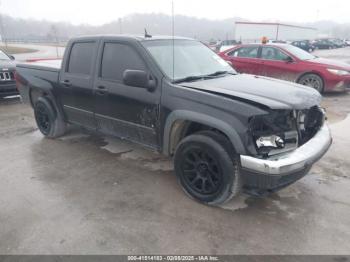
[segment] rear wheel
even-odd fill
[[[49,99],[42,97],[40,97],[35,104],[34,109],[34,113],[36,122],[39,129],[43,135],[49,138],[56,138],[61,136],[65,134],[66,128],[66,124],[63,119],[58,110],[53,106]]]
[[[298,83],[302,85],[311,87],[317,90],[318,92],[323,93],[324,89],[324,83],[323,79],[319,76],[315,74],[306,74],[299,79]]]
[[[226,202],[235,196],[239,194],[241,187],[241,181],[237,161],[236,162],[234,151],[229,142],[223,135],[211,131],[207,131],[192,135],[184,139],[179,145],[176,151],[174,161],[176,174],[179,182],[186,193],[191,197],[203,203],[210,205],[218,205]]]

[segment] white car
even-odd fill
[[[225,40],[220,43],[218,51],[221,52],[223,52],[236,46],[237,44],[238,46],[238,42],[235,40]]]

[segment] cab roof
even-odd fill
[[[156,35],[151,37],[147,37],[143,35],[116,35],[112,34],[108,35],[109,34],[105,35],[100,35],[84,36],[72,38],[72,41],[86,40],[97,39],[103,39],[105,38],[119,40],[123,40],[142,41],[146,41],[165,40],[174,40],[172,39],[179,40],[192,40],[194,41],[195,39],[177,36],[172,36]]]

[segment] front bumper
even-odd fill
[[[332,143],[332,138],[330,130],[327,125],[324,125],[316,135],[308,142],[294,151],[284,154],[272,157],[268,159],[260,159],[249,156],[240,156],[242,172],[246,186],[252,188],[271,190],[278,189],[293,183],[306,175],[314,163],[318,161],[329,149]]]
[[[16,87],[16,83],[14,82],[15,83],[1,84],[0,82],[0,97],[10,96],[14,95],[18,95],[19,93]]]

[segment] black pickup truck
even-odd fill
[[[306,176],[313,164],[326,153],[332,142],[331,134],[325,122],[325,115],[320,106],[321,97],[318,92],[308,87],[267,78],[236,73],[228,64],[200,42],[185,38],[116,36],[77,37],[68,43],[63,61],[56,64],[21,64],[17,66],[17,84],[23,99],[32,105],[39,129],[48,139],[64,135],[68,123],[135,142],[174,158],[175,172],[181,186],[193,198],[210,205],[217,205],[227,201],[242,191],[261,196],[279,190]]]

